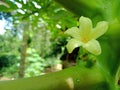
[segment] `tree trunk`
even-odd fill
[[[24,28],[23,33],[23,39],[21,49],[21,57],[19,71],[19,77],[22,78],[24,77],[25,66],[26,52],[28,45],[28,37],[29,39],[28,33],[29,27],[28,23],[25,22],[24,25],[24,27],[23,30]]]

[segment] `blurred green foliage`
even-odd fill
[[[44,59],[39,56],[39,55],[35,50],[35,49],[28,48],[27,53],[26,64],[25,77],[30,77],[38,75],[40,75],[42,71],[44,71],[46,64]]]
[[[61,63],[60,58],[64,53],[65,47],[68,38],[65,34],[64,36],[64,31],[68,28],[78,25],[77,20],[78,22],[78,17],[73,14],[62,7],[58,4],[54,2],[52,1],[54,0],[43,0],[31,1],[33,0],[28,1],[14,0],[16,1],[9,0],[11,1],[4,1],[4,3],[8,4],[9,8],[1,6],[0,4],[0,19],[2,20],[6,20],[7,24],[6,23],[5,28],[6,32],[2,35],[0,35],[0,41],[3,43],[0,43],[0,59],[1,71],[1,75],[5,75],[5,76],[17,78],[18,76],[21,54],[21,50],[23,42],[22,43],[23,37],[23,32],[26,31],[23,27],[25,26],[24,22],[28,22],[29,24],[27,32],[28,34],[28,39],[27,41],[28,45],[26,53],[25,66],[25,77],[27,77],[39,75],[43,73],[48,69],[50,69],[54,66],[59,63]],[[11,57],[14,56],[14,58]]]

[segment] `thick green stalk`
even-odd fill
[[[0,90],[110,90],[105,78],[104,78],[103,74],[103,70],[102,72],[101,70],[98,66],[94,66],[90,68],[87,68],[83,66],[76,66],[74,67],[57,72],[48,74],[41,76],[29,78],[20,79],[11,81],[1,81],[0,84]]]

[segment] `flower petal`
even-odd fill
[[[69,53],[70,53],[77,47],[81,46],[82,44],[82,42],[81,42],[76,39],[70,39],[72,40],[68,41],[67,46],[66,46]]]
[[[66,31],[65,30],[65,34],[67,34],[75,38],[80,39],[81,39],[80,36],[81,38],[80,34],[80,30],[76,27],[73,27],[71,28]]]
[[[101,54],[101,49],[100,45],[98,41],[93,39],[94,40],[89,41],[89,42],[83,45],[84,48],[93,54],[97,55]]]
[[[92,21],[88,18],[81,16],[79,21],[80,23],[80,28],[79,26],[80,30],[80,35],[83,37],[87,37],[85,36],[89,37],[89,35],[92,29]]]
[[[91,37],[92,39],[96,39],[102,35],[107,31],[108,27],[108,22],[104,21],[102,21],[98,23],[91,33]]]

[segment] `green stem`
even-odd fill
[[[74,67],[57,72],[44,75],[36,77],[31,78],[27,78],[21,79],[10,81],[1,81],[0,84],[0,90],[109,90],[109,87],[106,81],[106,79],[105,79],[101,70],[98,66],[95,66],[91,68],[90,69],[83,66],[76,66]]]

